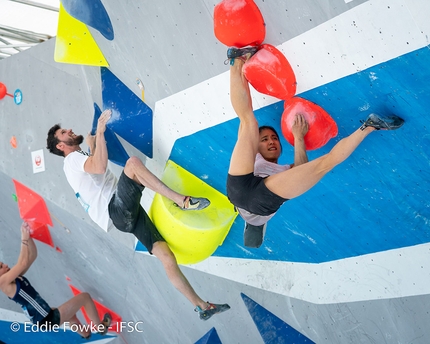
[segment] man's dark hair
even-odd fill
[[[60,124],[55,124],[54,126],[49,129],[47,139],[47,149],[48,149],[50,153],[60,156],[64,157],[64,152],[60,150],[56,147],[59,142],[60,142],[56,136],[55,135],[56,131],[61,128]]]
[[[282,151],[282,144],[281,142],[278,134],[274,127],[266,125],[264,125],[259,127],[259,132],[260,134],[263,130],[268,129],[273,131],[277,137],[281,148],[281,153]]]

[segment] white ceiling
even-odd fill
[[[6,58],[21,51],[55,36],[57,31],[59,0],[0,0],[0,59]]]

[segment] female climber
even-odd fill
[[[294,165],[279,165],[277,161],[281,153],[281,147],[278,134],[273,128],[265,126],[259,128],[257,121],[254,115],[248,82],[242,72],[243,64],[259,49],[254,47],[236,48],[228,48],[227,56],[230,61],[230,91],[231,103],[240,121],[238,136],[231,158],[227,181],[227,195],[245,221],[244,242],[247,247],[258,247],[262,244],[267,222],[272,218],[283,203],[306,192],[319,182],[325,174],[349,157],[367,135],[376,130],[393,130],[403,126],[404,120],[397,116],[382,117],[375,114],[370,114],[361,127],[349,136],[344,138],[337,143],[329,153],[309,162],[306,153],[304,138],[308,130],[308,124],[302,114],[297,114],[291,131],[294,136]]]
[[[0,288],[3,293],[21,306],[25,314],[32,322],[45,331],[52,330],[54,326],[59,326],[66,322],[69,326],[76,325],[77,331],[81,336],[87,339],[92,335],[89,326],[82,326],[76,315],[80,308],[84,307],[91,321],[91,326],[93,330],[101,334],[106,334],[111,322],[111,318],[110,314],[106,313],[103,320],[100,321],[95,305],[91,297],[88,293],[81,293],[75,296],[71,299],[57,308],[51,308],[47,303],[32,286],[29,281],[24,275],[37,257],[37,249],[33,240],[30,236],[30,228],[28,223],[24,222],[21,227],[21,248],[17,263],[12,268],[0,261]]]

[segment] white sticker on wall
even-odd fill
[[[42,149],[35,151],[31,152],[32,163],[33,169],[33,173],[37,173],[45,171],[45,167],[44,154],[43,149]]]

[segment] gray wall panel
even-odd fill
[[[50,155],[45,149],[46,173],[32,174],[30,152],[45,147],[46,133],[50,126],[58,122],[78,133],[86,134],[92,122],[94,101],[101,106],[100,68],[56,63],[53,59],[55,43],[54,39],[0,62],[0,81],[6,84],[10,92],[17,88],[23,91],[23,103],[17,107],[9,97],[0,101],[0,194],[2,201],[0,212],[0,260],[12,264],[18,255],[20,221],[17,207],[11,196],[14,190],[11,178],[15,178],[44,196],[49,208],[56,218],[51,232],[55,243],[64,253],[60,253],[38,242],[39,256],[28,276],[54,306],[71,297],[65,277],[70,277],[74,285],[92,294],[95,298],[122,315],[124,320],[144,320],[145,336],[134,333],[123,334],[128,343],[193,343],[215,326],[223,343],[262,343],[261,338],[240,296],[241,291],[317,343],[427,343],[429,315],[425,308],[429,301],[429,295],[404,298],[331,305],[315,305],[234,282],[189,268],[183,270],[198,293],[213,302],[227,302],[233,307],[230,311],[206,323],[199,320],[188,302],[169,282],[158,259],[132,251],[133,237],[116,231],[107,235],[93,224],[82,210],[65,179],[62,169],[63,159]],[[153,109],[156,102],[227,71],[224,64],[226,48],[213,35],[213,9],[217,1],[123,1],[105,0],[104,4],[115,28],[115,40],[109,41],[94,29],[90,29],[98,45],[109,62],[111,71],[139,97],[140,92],[135,82],[136,77],[141,78],[146,86],[145,100]],[[277,46],[367,1],[357,0],[347,3],[342,0],[255,0],[267,23],[267,42]],[[18,307],[5,297],[0,297],[0,308],[20,311]],[[8,141],[13,134],[17,137],[18,148],[12,149]],[[130,153],[145,159],[143,155],[124,143]],[[118,176],[121,169],[112,167]]]

